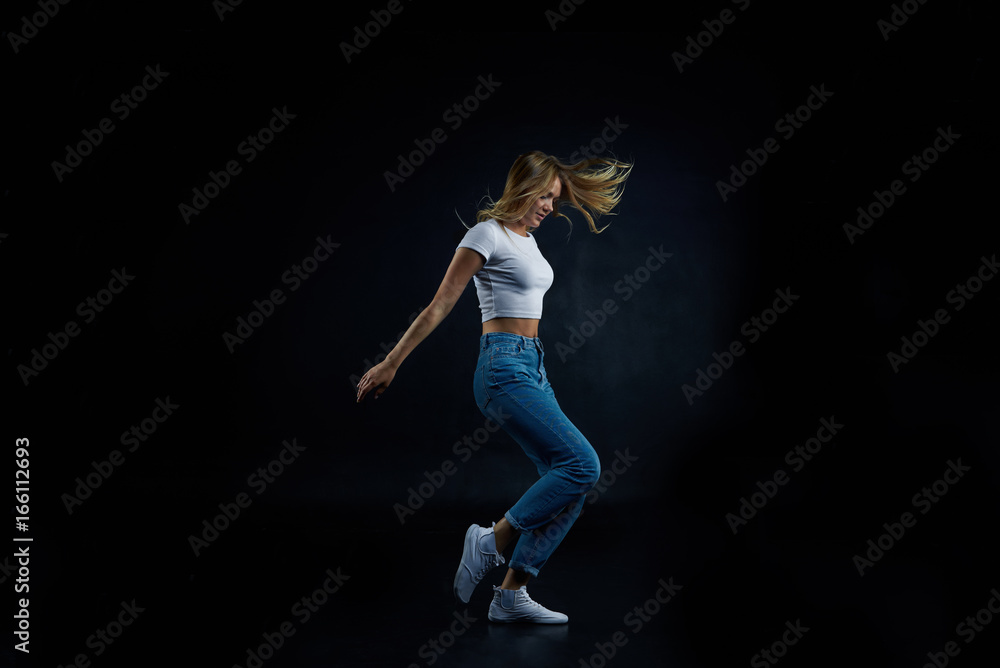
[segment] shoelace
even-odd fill
[[[537,608],[544,608],[540,604],[536,602],[528,595],[527,591],[524,591],[523,594],[524,601],[523,602],[524,604],[528,604]]]
[[[505,563],[503,557],[500,555],[495,554],[487,556],[487,564],[475,575],[475,582],[479,582],[491,570],[501,563]]]

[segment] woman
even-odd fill
[[[544,608],[529,597],[525,585],[536,575],[579,515],[585,496],[599,479],[600,464],[594,448],[562,412],[547,379],[543,363],[544,350],[538,336],[543,296],[554,280],[552,269],[542,256],[531,233],[550,213],[570,220],[558,211],[561,202],[575,207],[585,216],[592,232],[599,233],[592,215],[608,214],[621,198],[621,188],[632,166],[612,159],[590,158],[570,166],[536,150],[518,157],[509,173],[502,197],[477,213],[477,223],[464,236],[430,305],[420,313],[384,361],[370,368],[358,384],[357,401],[373,390],[376,398],[390,385],[401,362],[448,314],[473,276],[479,298],[483,325],[474,388],[477,405],[486,416],[505,415],[502,426],[536,465],[540,478],[491,528],[474,524],[467,530],[463,554],[454,582],[455,596],[465,604],[487,571],[505,562],[501,552],[518,536],[507,573],[500,587],[495,586],[488,618],[496,622],[566,623],[568,616]]]

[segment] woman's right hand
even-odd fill
[[[363,376],[358,385],[356,402],[360,402],[369,391],[375,390],[375,399],[385,390],[392,381],[397,368],[383,361],[369,369]]]

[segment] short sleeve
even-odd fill
[[[496,242],[495,231],[489,228],[497,223],[491,220],[479,223],[470,229],[468,231],[456,249],[461,248],[469,248],[478,252],[488,261],[492,257],[496,250]]]

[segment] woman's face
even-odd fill
[[[518,222],[529,227],[535,228],[540,226],[541,221],[553,211],[555,201],[559,198],[562,189],[561,182],[558,178],[555,178],[545,193],[536,200],[525,216]]]

